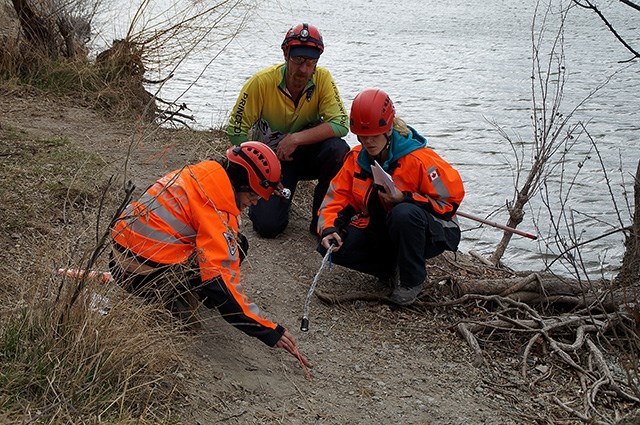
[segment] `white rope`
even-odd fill
[[[304,303],[303,312],[303,316],[300,330],[307,333],[309,326],[308,313],[310,302],[318,282],[320,276],[322,271],[329,260],[335,244],[332,243],[327,250],[319,269],[315,275],[312,283],[309,289]]]

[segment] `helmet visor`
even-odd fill
[[[311,46],[300,45],[296,45],[291,47],[289,51],[289,57],[304,57],[314,59],[318,59],[321,53],[319,49]]]

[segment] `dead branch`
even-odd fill
[[[605,281],[595,281],[586,287],[577,280],[560,278],[554,275],[543,275],[534,273],[522,278],[459,280],[453,283],[453,292],[456,296],[473,295],[485,295],[489,296],[498,295],[532,305],[565,305],[575,308],[598,308],[608,312],[617,311],[621,306],[637,300],[640,293],[638,285],[634,286],[618,288],[609,288],[611,282]]]
[[[570,407],[555,396],[554,395],[553,399],[555,403],[566,411],[570,413],[583,421],[583,422],[592,423],[592,418]],[[600,424],[605,424],[607,423],[597,422],[595,423]]]
[[[454,292],[459,296],[467,294],[497,295],[506,296],[512,295],[521,292],[532,292],[542,295],[565,295],[574,296],[581,294],[582,290],[576,281],[562,280],[553,275],[541,275],[537,273],[533,273],[523,277],[496,279],[491,278],[487,279],[464,280],[460,280],[455,283]]]
[[[640,399],[629,394],[622,390],[615,380],[601,352],[595,344],[591,340],[587,338],[587,343],[596,365],[598,369],[603,376],[604,382],[608,385],[620,396],[629,401],[640,403]],[[592,401],[595,401],[596,392],[594,389],[592,396]]]
[[[533,273],[512,283],[512,285],[505,289],[500,295],[504,297],[520,291],[532,284],[537,284],[536,286],[542,287],[541,278],[537,273]]]
[[[540,339],[540,335],[539,334],[535,334],[528,342],[523,353],[522,365],[521,374],[524,377],[528,376],[527,375],[527,367],[529,355],[532,348],[535,343]]]
[[[639,160],[634,181],[634,204],[633,223],[630,231],[625,238],[625,252],[623,258],[621,270],[616,279],[621,285],[626,286],[631,284],[640,282],[640,162]]]
[[[460,335],[464,338],[471,348],[474,353],[474,359],[472,364],[477,367],[481,366],[484,362],[483,354],[475,336],[473,334],[467,327],[464,323],[459,323],[457,326],[457,330]]]
[[[607,28],[626,49],[633,54],[633,57],[623,62],[628,62],[638,58],[640,58],[640,53],[630,46],[623,37],[619,35],[619,34],[596,5],[588,0],[583,0],[586,2],[582,3],[578,0],[574,0],[574,3],[581,7],[593,10],[603,22]],[[627,0],[619,0],[623,3],[637,10],[640,10],[639,6]]]
[[[468,253],[473,257],[478,260],[485,265],[488,266],[492,267],[495,266],[492,262],[487,259],[481,254],[476,251],[473,250]]]

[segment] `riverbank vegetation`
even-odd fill
[[[113,167],[105,158],[69,140],[24,133],[3,121],[0,126],[2,219],[0,317],[0,420],[7,422],[70,423],[181,423],[176,407],[184,387],[182,349],[189,336],[170,321],[165,312],[126,296],[120,297],[89,278],[51,275],[58,266],[106,267],[108,222],[123,205],[124,176],[113,177],[103,170]],[[453,309],[449,324],[469,345],[477,368],[487,367],[497,350],[514,352],[521,384],[534,391],[558,375],[571,376],[572,398],[548,397],[555,408],[545,407],[551,417],[599,423],[614,423],[626,410],[637,410],[640,403],[640,315],[638,290],[640,279],[640,200],[639,168],[635,173],[635,201],[629,209],[630,223],[621,218],[619,227],[626,235],[626,250],[623,267],[615,279],[585,277],[580,261],[580,250],[587,246],[574,231],[567,206],[570,189],[562,194],[561,211],[551,211],[558,236],[565,225],[569,238],[558,237],[555,251],[575,272],[576,278],[560,277],[547,272],[520,272],[507,269],[499,263],[511,236],[508,231],[490,260],[474,255],[443,256],[430,266],[431,285],[410,313],[428,315]],[[242,23],[242,10],[224,2],[201,9],[196,14],[162,30],[131,31],[91,59],[85,44],[96,3],[79,15],[75,9],[63,9],[43,20],[32,2],[17,0],[2,12],[0,64],[1,90],[16,93],[34,92],[70,97],[115,119],[127,117],[132,132],[163,131],[162,124],[188,125],[187,105],[162,100],[149,88],[167,81],[171,75],[150,82],[147,68],[160,65],[151,58],[161,58],[166,69],[196,48],[212,28],[201,25],[216,12],[216,24],[238,11],[234,21]],[[563,55],[559,49],[542,55],[533,37],[533,57],[533,167],[524,161],[523,144],[512,142],[517,174],[529,169],[529,174],[516,179],[516,197],[509,208],[511,228],[520,224],[529,198],[544,189],[550,168],[563,164],[553,156],[570,148],[577,135],[590,140],[586,126],[568,121],[573,113],[561,113],[563,81]],[[321,290],[317,294],[325,303],[388,302],[387,294],[357,293],[331,294]],[[191,37],[186,50],[164,49],[188,32]],[[557,33],[554,46],[561,48],[561,33]],[[223,43],[240,25],[219,39]],[[542,57],[556,58],[557,62],[543,63]],[[577,176],[565,176],[570,183]]]
[[[163,313],[152,307],[131,299],[110,300],[107,314],[105,286],[92,281],[55,276],[53,267],[68,262],[87,264],[100,244],[91,243],[93,226],[99,226],[101,205],[109,203],[108,179],[103,178],[105,161],[93,152],[85,150],[72,141],[64,138],[42,138],[20,131],[3,121],[0,126],[0,166],[3,175],[0,187],[3,203],[0,213],[2,232],[0,243],[0,421],[4,423],[128,423],[171,423],[176,385],[173,378],[180,365],[179,351],[182,338]],[[95,246],[93,251],[87,251],[85,246]]]
[[[182,359],[181,348],[186,335],[159,306],[148,305],[130,297],[114,297],[106,286],[84,276],[58,276],[53,273],[58,266],[105,267],[109,218],[117,213],[122,178],[105,175],[109,160],[65,137],[32,135],[3,120],[0,126],[1,197],[0,218],[2,222],[0,280],[0,423],[181,423],[178,413]],[[148,88],[163,82],[147,80],[148,56],[167,50],[170,38],[186,33],[194,37],[194,23],[234,9],[221,3],[203,9],[182,11],[176,24],[167,21],[164,28],[136,28],[133,22],[125,38],[114,40],[109,48],[92,55],[89,50],[93,21],[99,2],[39,2],[20,0],[0,5],[0,90],[22,97],[41,97],[55,116],[58,103],[74,102],[96,111],[115,122],[122,119],[133,128],[156,132],[160,123],[189,121],[182,107],[162,100]],[[141,20],[146,8],[142,3],[137,15]],[[191,49],[198,44],[189,39]]]

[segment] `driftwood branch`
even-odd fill
[[[610,312],[618,310],[621,305],[625,305],[640,298],[640,288],[637,286],[621,287],[609,289],[609,282],[593,282],[587,286],[580,282],[568,279],[562,279],[552,275],[542,275],[534,273],[521,278],[487,279],[478,279],[459,281],[455,282],[453,292],[459,296],[475,294],[490,295],[499,295],[531,305],[566,305],[575,308],[589,308],[596,307],[605,311]]]
[[[457,331],[465,340],[471,348],[474,353],[475,359],[474,357],[473,365],[477,367],[481,366],[484,362],[483,354],[478,342],[475,336],[467,327],[464,323],[459,323],[457,326]]]
[[[515,343],[522,341],[520,373],[523,378],[532,380],[531,385],[535,385],[543,377],[529,377],[529,367],[536,362],[530,359],[536,351],[541,351],[548,354],[536,354],[537,358],[574,371],[582,383],[584,397],[581,397],[582,410],[578,410],[557,399],[556,404],[585,421],[597,423],[596,403],[601,394],[618,397],[626,402],[640,403],[640,400],[615,379],[601,351],[590,336],[600,338],[613,329],[634,322],[628,311],[634,306],[617,301],[635,299],[636,291],[626,287],[624,291],[605,291],[605,296],[592,285],[593,294],[583,294],[578,284],[548,276],[533,273],[515,278],[458,281],[454,293],[473,291],[484,293],[464,293],[457,298],[439,302],[428,302],[420,297],[412,307],[417,309],[446,307],[456,305],[485,312],[483,317],[463,320],[456,324],[455,330],[468,344],[472,352],[474,365],[480,367],[486,363],[489,357],[485,355],[482,345],[490,345],[492,339],[499,338],[504,341],[500,335],[512,335],[507,339]],[[337,295],[316,291],[317,298],[326,303],[336,304],[360,301],[390,303],[388,293],[380,293],[360,291]],[[545,316],[528,303],[528,299],[534,299],[536,303],[553,304],[554,300],[571,305],[589,304],[589,308]],[[529,298],[522,294],[532,294]]]

